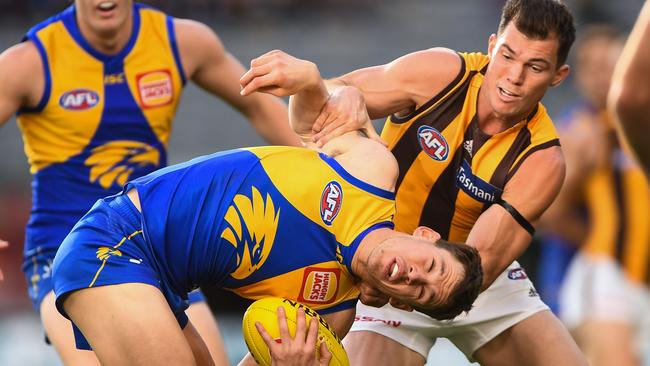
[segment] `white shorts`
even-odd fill
[[[354,323],[350,331],[371,331],[385,336],[422,355],[425,359],[438,337],[448,338],[471,362],[473,353],[505,330],[538,312],[550,309],[540,299],[538,294],[525,272],[517,262],[513,262],[495,281],[488,289],[479,295],[471,311],[448,321],[439,321],[419,312],[406,312],[387,305],[381,308],[371,307],[358,303]]]
[[[619,322],[631,325],[634,330],[635,341],[639,355],[650,355],[650,293],[646,287],[636,284],[629,280],[618,263],[609,257],[596,256],[580,252],[574,258],[568,270],[559,294],[560,318],[569,329],[573,330],[589,319],[593,320]]]

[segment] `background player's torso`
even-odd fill
[[[361,239],[374,228],[390,225],[394,210],[393,194],[357,180],[344,170],[334,159],[307,149],[283,147],[264,147],[224,152],[198,158],[186,163],[163,169],[130,183],[127,188],[136,187],[140,196],[147,239],[154,248],[161,270],[177,291],[182,292],[199,285],[216,284],[232,290],[242,296],[253,299],[269,296],[279,296],[299,301],[326,312],[352,307],[358,293],[350,268],[352,258]]]
[[[25,252],[40,247],[56,247],[72,226],[98,198],[117,192],[127,180],[146,174],[166,164],[166,148],[171,126],[184,81],[174,37],[172,19],[159,11],[136,4],[133,11],[133,32],[125,48],[116,55],[105,55],[92,48],[82,36],[77,25],[74,6],[41,23],[28,32],[26,38],[37,46],[43,62],[46,84],[40,104],[34,109],[20,111],[18,118],[33,176],[33,209],[27,232]]]
[[[479,215],[500,197],[504,187],[526,157],[535,151],[559,144],[557,134],[541,103],[527,119],[502,132],[492,136],[483,133],[478,126],[476,109],[478,95],[489,60],[487,56],[476,53],[459,53],[463,63],[457,78],[441,92],[411,114],[402,117],[392,116],[388,118],[382,134],[399,163],[400,169],[396,199],[398,210],[395,220],[396,229],[408,233],[421,225],[428,226],[439,232],[443,238],[454,241],[464,241]]]

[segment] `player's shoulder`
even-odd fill
[[[327,154],[334,157],[348,172],[357,178],[367,183],[386,190],[393,191],[399,170],[397,161],[391,152],[381,143],[355,133],[349,133],[332,140],[323,147],[323,151]]]
[[[432,74],[436,75],[445,74],[449,74],[455,76],[458,72],[462,65],[462,60],[460,55],[451,49],[440,47],[436,47],[413,52],[398,58],[388,66],[409,69],[419,72],[425,72],[425,74]]]
[[[213,40],[217,38],[216,34],[210,27],[203,23],[195,20],[182,18],[173,18],[174,31],[179,42],[179,43],[192,42],[201,45],[205,42]]]
[[[27,89],[30,83],[36,81],[35,78],[39,76],[42,78],[43,63],[36,45],[31,41],[24,41],[7,49],[0,54],[0,72],[5,83],[9,83],[12,88]]]

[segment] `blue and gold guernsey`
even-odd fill
[[[254,299],[270,296],[290,298],[310,305],[316,310],[351,308],[359,293],[350,270],[352,257],[361,239],[374,228],[392,226],[391,219],[395,210],[393,193],[371,186],[351,176],[334,159],[307,149],[283,147],[263,147],[214,154],[156,172],[130,183],[127,188],[136,188],[140,197],[144,221],[144,234],[156,253],[160,265],[169,276],[173,289],[182,292],[202,284],[216,284],[247,298]]]
[[[138,213],[125,195],[110,197],[98,202],[76,226],[62,244],[54,263],[54,285],[58,303],[64,294],[83,288],[131,282],[149,283],[161,289],[182,326],[185,294],[191,289],[204,285],[216,285],[250,299],[278,296],[305,303],[323,314],[354,307],[359,293],[351,268],[352,259],[361,241],[369,232],[382,227],[393,227],[392,220],[395,210],[394,194],[356,179],[341,167],[335,159],[308,149],[291,147],[261,147],[222,152],[194,159],[185,163],[162,169],[128,183],[124,190],[137,189],[143,214]]]
[[[126,46],[117,55],[105,55],[94,49],[82,36],[76,22],[74,6],[32,28],[24,37],[35,44],[41,56],[45,80],[44,92],[37,108],[20,110],[17,119],[23,135],[25,149],[33,176],[33,208],[26,232],[25,255],[25,271],[29,281],[32,298],[37,298],[39,282],[46,273],[41,273],[37,257],[42,253],[55,251],[72,227],[97,199],[118,192],[129,179],[142,176],[167,164],[166,148],[174,115],[185,80],[174,35],[173,18],[149,7],[135,4],[133,11],[133,31]]]

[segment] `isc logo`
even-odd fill
[[[342,189],[339,183],[335,181],[330,181],[325,187],[321,196],[320,203],[320,214],[323,221],[327,226],[331,225],[333,221],[339,213],[342,203]]]
[[[68,110],[78,111],[83,110],[89,109],[93,107],[99,103],[99,94],[91,90],[85,89],[75,89],[65,93],[60,97],[59,101],[59,105],[64,108]]]
[[[447,159],[449,151],[449,147],[445,139],[440,132],[432,127],[425,125],[418,127],[418,141],[424,152],[436,161],[444,161]]]

